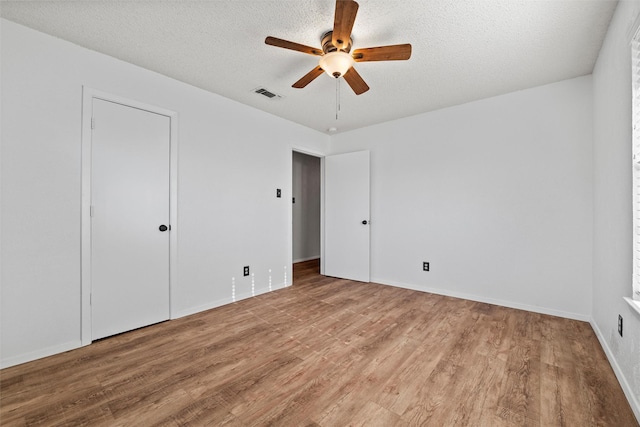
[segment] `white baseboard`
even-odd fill
[[[635,396],[615,357],[602,333],[593,319],[590,319],[590,323],[601,345],[618,380],[639,424],[640,422],[640,401],[638,400],[638,396]]]
[[[293,264],[301,262],[309,261],[314,260],[320,259],[320,258],[319,254],[318,256],[314,256],[306,258],[296,259],[293,260]]]
[[[230,297],[214,301],[201,305],[178,311],[172,314],[171,319],[176,319],[219,307],[259,295],[284,288],[285,284],[272,285],[271,290],[267,287],[256,289],[254,293],[249,292],[236,295],[235,299]]]
[[[0,369],[2,369],[18,365],[53,355],[82,347],[82,341],[78,340],[54,346],[19,355],[0,360]]]
[[[82,347],[83,346],[81,340],[77,340],[59,345],[3,359],[0,360],[0,369],[7,368],[39,359]],[[257,289],[252,293],[250,292],[236,295],[235,299],[231,298],[226,298],[195,307],[190,308],[176,312],[171,314],[171,319],[176,319],[218,307],[255,296],[284,288],[285,284],[278,284],[271,287],[271,290],[267,287]]]
[[[376,283],[413,290],[447,296],[506,307],[555,316],[576,320],[590,322],[590,316],[584,314],[568,312],[536,306],[485,297],[441,289],[420,287],[415,285],[382,279],[373,279],[372,277],[371,281]]]

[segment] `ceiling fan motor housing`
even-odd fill
[[[340,50],[346,53],[350,52],[352,45],[352,39],[350,38],[347,44],[342,49],[338,49],[337,47],[333,45],[332,40],[333,31],[329,31],[323,35],[321,41],[322,45],[322,49],[325,54],[333,52]]]

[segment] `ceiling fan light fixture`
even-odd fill
[[[335,51],[323,55],[319,61],[319,66],[329,75],[333,77],[338,78],[343,75],[352,67],[355,62],[351,55],[342,51]]]

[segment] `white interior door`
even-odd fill
[[[366,282],[370,282],[370,190],[369,151],[356,152],[325,157],[325,232],[324,275]]]
[[[92,339],[97,339],[166,320],[170,318],[169,281],[169,230],[161,231],[161,225],[169,227],[170,149],[170,117],[94,98],[92,107],[93,111],[91,182],[91,298]]]

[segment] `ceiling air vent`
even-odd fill
[[[253,90],[254,93],[262,95],[270,99],[277,100],[282,98],[282,96],[276,94],[263,87],[260,87]]]

